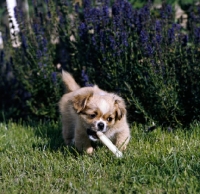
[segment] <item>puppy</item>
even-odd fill
[[[120,150],[125,150],[130,138],[130,131],[129,126],[127,122],[126,115],[126,110],[124,100],[120,97],[118,95],[101,90],[98,86],[90,87],[85,87],[81,88],[75,81],[73,77],[68,72],[64,71],[62,73],[62,78],[67,90],[67,93],[63,95],[59,102],[59,107],[62,118],[62,134],[66,145],[70,145],[74,143],[76,148],[80,151],[85,151],[89,154],[93,153],[94,149],[91,145],[91,141],[98,141],[98,138],[95,132],[99,131],[103,132]]]

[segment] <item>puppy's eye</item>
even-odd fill
[[[92,119],[96,117],[96,114],[91,114],[88,116]]]
[[[108,117],[107,120],[109,122],[110,122],[114,119],[112,117]]]

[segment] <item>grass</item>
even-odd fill
[[[89,194],[102,193],[174,193],[200,193],[200,127],[197,123],[192,126],[190,130],[177,130],[172,133],[158,129],[150,133],[144,133],[142,126],[132,126],[132,138],[127,150],[122,159],[117,159],[105,146],[99,146],[93,156],[77,153],[75,149],[65,147],[60,132],[60,123],[46,122],[48,123],[22,124],[11,123],[0,123],[0,193],[6,194],[17,193],[55,193],[85,193]]]

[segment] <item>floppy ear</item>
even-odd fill
[[[76,95],[72,101],[73,103],[74,108],[77,112],[78,113],[84,109],[89,99],[92,95],[92,93],[87,93],[89,94],[80,94]]]
[[[119,98],[115,100],[116,114],[116,119],[119,120],[126,114],[126,109],[125,105],[124,100],[119,97],[117,97]]]

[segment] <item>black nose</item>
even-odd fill
[[[104,128],[104,123],[103,122],[99,122],[98,125],[97,125],[99,130],[103,130]]]

